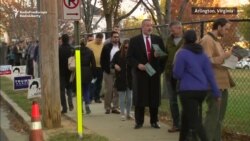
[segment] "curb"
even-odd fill
[[[7,141],[9,141],[9,139],[8,139],[6,134],[4,130],[3,130],[1,126],[0,127],[0,140],[4,139],[2,140]]]
[[[18,120],[29,127],[31,127],[31,117],[26,113],[11,99],[2,91],[0,89],[0,102],[1,102],[5,103],[8,108],[21,120]],[[45,133],[43,130],[43,132],[44,140],[46,141],[48,137]],[[8,140],[8,138],[5,133],[5,136]],[[30,132],[29,130],[28,132]]]

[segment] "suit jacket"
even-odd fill
[[[101,67],[103,71],[109,74],[110,73],[110,69],[112,66],[110,59],[110,55],[113,45],[112,43],[109,43],[105,45],[104,46],[101,53],[100,62]],[[120,47],[120,42],[119,44],[119,49]]]
[[[161,95],[160,88],[160,76],[161,74],[164,70],[166,59],[166,57],[159,58],[155,58],[154,55],[154,49],[152,48],[152,44],[158,44],[160,48],[164,51],[166,51],[165,50],[162,38],[158,36],[154,35],[150,35],[151,41],[151,58],[150,63],[149,61],[147,57],[146,50],[146,46],[144,42],[143,35],[138,35],[130,39],[130,42],[127,55],[128,63],[132,68],[132,86],[134,97],[133,96],[134,104],[137,106],[143,106],[158,107],[160,104],[160,93]],[[146,71],[142,71],[137,68],[138,64],[144,64],[148,63],[149,62],[154,69],[156,70],[156,74],[150,77],[147,73]]]

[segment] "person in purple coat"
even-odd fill
[[[216,83],[211,64],[208,57],[204,53],[201,45],[195,43],[197,39],[196,34],[194,30],[187,30],[184,34],[184,44],[182,48],[178,51],[175,57],[173,72],[174,77],[179,81],[179,92],[182,108],[181,129],[180,134],[179,141],[185,141],[192,140],[197,137],[202,141],[207,141],[207,137],[204,129],[202,125],[202,103],[206,96],[208,91],[211,89],[213,95],[219,105],[221,94]]]

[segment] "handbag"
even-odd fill
[[[75,71],[76,65],[75,60],[75,56],[72,56],[68,58],[68,69],[71,71]]]

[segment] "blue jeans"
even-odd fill
[[[130,113],[132,105],[132,90],[131,90],[127,88],[127,90],[125,91],[118,91],[119,97],[119,101],[121,113],[123,116],[125,113],[125,108],[126,106],[127,116],[131,115],[130,114]]]
[[[101,68],[96,68],[96,79],[97,79],[95,83],[91,83],[90,86],[90,99],[92,100],[94,99],[95,101],[100,100],[100,92],[102,87],[103,73],[103,72]]]
[[[173,76],[169,77],[167,75],[166,79],[167,95],[169,99],[171,115],[172,115],[173,122],[173,126],[179,128],[180,126],[180,114],[178,105],[177,90],[177,80],[172,77]]]

